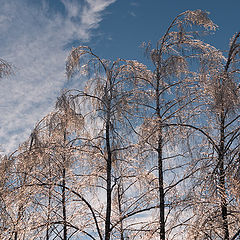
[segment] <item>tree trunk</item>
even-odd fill
[[[47,216],[47,223],[46,236],[46,240],[49,240],[50,238],[50,226],[51,228],[50,223],[51,207],[51,186],[49,186],[48,191],[48,201]],[[49,159],[48,164],[49,178],[52,179],[51,168],[50,160]]]
[[[160,213],[160,238],[161,240],[165,240],[165,205],[164,194],[163,177],[163,172],[162,155],[162,137],[163,136],[159,135],[158,144],[158,172],[159,178],[158,176],[159,191],[159,195],[160,205],[159,209]]]
[[[66,217],[66,202],[65,189],[66,191],[65,186],[65,168],[63,168],[63,173],[62,188],[62,206],[63,210],[62,208],[63,220],[63,240],[67,240],[67,226],[66,222],[67,224]]]
[[[105,225],[105,240],[110,240],[110,232],[111,214],[111,177],[112,159],[111,153],[110,138],[110,110],[109,108],[107,113],[106,130],[106,140],[107,158],[107,198],[106,216]]]
[[[162,129],[162,119],[160,111],[160,95],[159,91],[160,85],[160,78],[159,69],[157,69],[157,76],[156,101],[156,110],[158,125],[158,145],[157,149],[158,161],[158,171],[159,199],[159,214],[160,234],[160,240],[165,240],[165,204],[164,195],[163,176],[163,163],[162,150],[163,146]]]
[[[66,183],[66,171],[65,167],[66,161],[65,153],[63,157],[63,161],[62,178],[62,206],[63,222],[63,240],[67,240],[67,227],[66,210],[66,187],[65,189]],[[64,132],[64,147],[65,149],[66,141],[66,129]]]
[[[224,113],[222,110],[221,115],[221,119],[220,138],[220,146],[218,159],[219,163],[219,189],[221,201],[221,213],[223,224],[224,238],[222,239],[227,240],[229,240],[229,233],[227,215],[227,203],[226,198],[225,179],[224,160],[224,148],[225,150],[224,141],[225,137],[224,128],[225,123],[224,118]]]
[[[17,226],[18,224],[21,219],[23,212],[23,206],[22,203],[18,209],[17,222]],[[17,240],[18,238],[18,231],[14,231],[14,240]]]
[[[16,230],[14,233],[14,240],[17,240],[17,234],[18,234]]]
[[[49,225],[50,219],[50,214],[51,200],[51,193],[50,188],[49,186],[48,197],[48,208],[47,212],[48,210],[47,215],[47,223],[46,236],[46,240],[49,240],[50,238],[49,232],[50,228],[50,223]]]

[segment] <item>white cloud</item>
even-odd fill
[[[81,7],[78,2],[79,1],[77,1],[61,0],[61,1],[64,5],[67,10],[67,13],[68,17],[77,17],[80,11],[80,7]]]
[[[7,152],[14,150],[30,133],[35,123],[53,108],[57,96],[64,85],[65,79],[65,60],[69,51],[64,50],[64,46],[73,40],[89,40],[91,36],[91,30],[98,27],[101,20],[103,11],[116,0],[86,0],[85,2],[74,0],[61,0],[62,9],[56,7],[55,11],[51,11],[53,7],[49,5],[49,0],[42,1],[34,4],[26,0],[0,0],[0,43],[0,57],[14,64],[15,68],[15,75],[11,76],[0,81],[0,139],[1,149]]]
[[[129,12],[129,13],[132,17],[136,17],[136,14],[132,11]]]
[[[88,4],[83,7],[83,13],[82,11],[83,17],[82,22],[85,26],[87,28],[94,28],[98,27],[98,24],[102,19],[101,15],[99,13],[103,11],[106,7],[113,3],[116,0],[86,0],[86,1]]]

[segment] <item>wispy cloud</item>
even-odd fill
[[[136,14],[132,11],[129,12],[129,13],[132,17],[136,17]]]
[[[68,53],[64,48],[70,42],[75,40],[82,41],[87,41],[91,38],[92,30],[97,28],[102,19],[103,11],[116,0],[87,0],[83,1],[71,0],[63,0],[59,1],[51,0],[40,1],[33,4],[32,1],[24,0],[0,0],[0,44],[0,57],[14,64],[15,68],[15,75],[0,81],[0,139],[1,149],[6,152],[11,151],[29,135],[35,123],[50,111],[51,111],[57,96],[64,85],[65,79],[64,71],[65,67],[65,60]]]

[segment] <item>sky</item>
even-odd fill
[[[220,50],[228,50],[228,43],[233,34],[240,31],[240,17],[239,13],[240,5],[240,0],[173,0],[169,1],[165,0],[0,0],[0,57],[13,65],[15,74],[0,80],[0,152],[9,153],[15,150],[23,141],[27,139],[37,122],[53,109],[57,98],[64,88],[79,87],[83,86],[83,80],[79,79],[78,82],[71,83],[67,81],[65,73],[65,61],[71,49],[80,45],[90,46],[96,54],[102,58],[114,60],[118,58],[137,60],[149,65],[148,59],[144,56],[144,50],[140,47],[142,43],[150,41],[154,43],[161,37],[175,16],[184,11],[200,9],[209,12],[209,16],[219,27],[215,34],[208,35],[205,40]]]

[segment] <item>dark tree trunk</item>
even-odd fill
[[[224,113],[222,110],[221,117],[221,123],[220,134],[220,144],[218,160],[219,168],[219,189],[221,201],[221,213],[223,224],[224,238],[222,239],[227,240],[229,240],[229,232],[227,216],[228,215],[227,210],[226,192],[225,185],[225,179],[224,160],[224,156],[225,146],[224,142],[225,138],[224,128],[225,122],[224,117]]]
[[[158,162],[158,175],[159,195],[159,214],[160,234],[160,240],[165,240],[165,204],[164,195],[163,176],[163,163],[162,150],[163,146],[162,127],[162,119],[160,111],[160,95],[159,91],[160,87],[160,78],[159,69],[157,69],[157,76],[156,101],[156,110],[158,125],[158,144],[157,148]]]
[[[160,214],[160,238],[161,240],[165,240],[165,205],[164,194],[163,177],[163,172],[162,155],[162,139],[161,135],[159,135],[158,144],[158,172],[159,178],[158,176],[159,192],[159,196],[160,204],[159,208]]]
[[[48,210],[47,223],[46,236],[46,240],[49,240],[50,236],[49,232],[50,226],[49,222],[50,220],[50,214],[51,200],[51,195],[50,188],[49,186],[48,199]]]
[[[14,233],[14,240],[15,240],[19,239],[17,237],[18,234],[16,230]]]
[[[65,186],[66,182],[65,181],[65,168],[63,168],[63,172],[61,173],[63,173],[62,188],[62,206],[63,222],[63,240],[67,240],[67,228],[66,213],[66,196],[65,189],[66,191]]]
[[[65,170],[66,158],[64,153],[63,157],[63,161],[62,178],[62,206],[63,222],[63,240],[67,240],[67,225],[66,208],[66,187],[65,189],[66,183],[66,168]],[[66,129],[64,132],[64,149],[66,145]]]
[[[23,212],[23,206],[22,205],[18,208],[17,223],[18,224],[21,220]],[[18,231],[14,231],[14,240],[17,240],[18,238]],[[25,183],[25,178],[24,181]]]
[[[51,186],[49,186],[48,193],[48,204],[47,215],[47,219],[46,240],[49,240],[50,238],[50,222],[51,206]],[[50,159],[49,158],[48,165],[49,176],[50,180],[52,178],[51,169]]]
[[[112,158],[110,142],[110,103],[109,103],[107,111],[106,131],[106,140],[107,158],[107,170],[106,168],[107,174],[107,202],[106,211],[105,230],[105,240],[110,240],[110,236],[111,212],[111,190],[112,192],[111,185],[111,180],[112,162]]]

